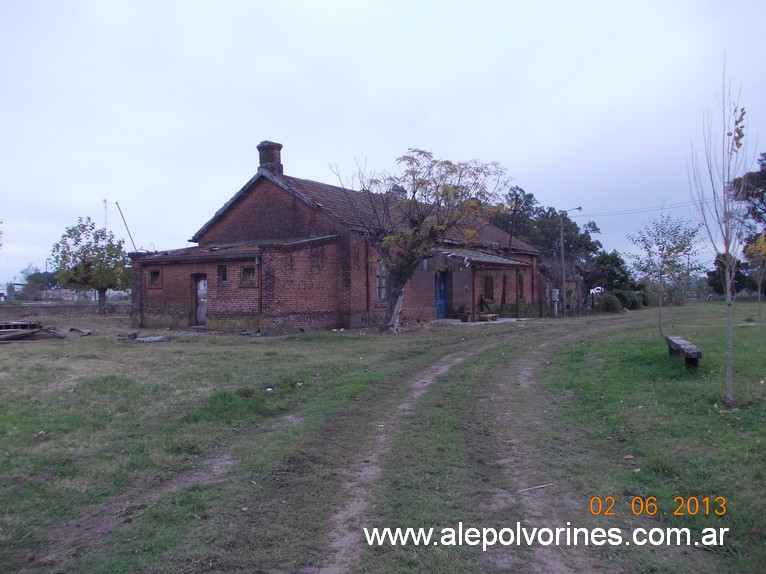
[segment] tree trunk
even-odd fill
[[[733,343],[733,307],[735,296],[735,286],[734,282],[735,274],[735,269],[733,265],[727,261],[725,266],[724,275],[726,281],[725,286],[725,293],[727,308],[726,312],[727,328],[726,339],[727,337],[727,360],[726,383],[726,406],[729,410],[734,407],[734,366]]]
[[[733,348],[733,300],[727,294],[727,361],[726,384],[726,406],[729,410],[734,407],[734,380],[733,369],[734,365]]]
[[[379,331],[383,333],[388,332],[395,333],[399,333],[399,325],[400,317],[405,291],[405,286],[393,285],[391,295],[389,298],[384,320],[379,327]]]
[[[97,289],[98,296],[98,300],[99,314],[107,314],[107,301],[106,297],[107,289]]]

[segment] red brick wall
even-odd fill
[[[133,267],[138,270],[134,276],[134,304],[141,312],[134,315],[135,326],[184,328],[196,323],[195,311],[196,307],[195,275],[205,274],[208,282],[206,326],[211,329],[228,331],[260,329],[267,335],[340,326],[344,325],[340,305],[341,296],[340,265],[341,241],[338,237],[297,245],[267,247],[262,250],[259,268],[254,257],[234,261],[210,259],[204,262],[179,262],[153,263],[149,261]],[[243,268],[255,268],[256,282],[243,282]],[[151,271],[160,271],[161,283],[155,286],[148,286]],[[218,270],[221,265],[226,265],[226,281],[220,280]]]
[[[479,303],[477,299],[476,305],[472,300],[472,272],[470,268],[458,267],[453,267],[450,275],[452,280],[448,289],[448,315],[453,318],[460,307],[467,307],[472,308]],[[476,298],[480,293],[476,290]]]
[[[133,322],[135,326],[185,328],[196,323],[194,275],[205,274],[208,280],[207,325],[210,329],[228,331],[261,329],[264,334],[279,334],[337,327],[364,328],[379,324],[385,314],[386,302],[377,300],[376,280],[377,268],[374,252],[358,235],[348,235],[294,245],[264,247],[261,253],[262,266],[257,268],[254,256],[236,261],[183,262],[159,264],[134,262]],[[455,266],[449,273],[451,279],[448,286],[448,313],[452,317],[462,304],[479,311],[479,297],[484,294],[484,278],[489,272],[494,278],[494,301],[490,304],[497,307],[501,301],[503,271],[481,272]],[[435,319],[434,280],[436,270],[432,261],[419,267],[407,286],[402,314],[403,321]],[[524,283],[524,298],[528,304],[537,301],[544,282],[537,277],[534,294],[532,290],[532,274],[531,270],[518,276]],[[516,274],[514,270],[507,270],[506,305],[515,305]],[[253,284],[242,283],[243,267],[255,267],[257,281]],[[149,273],[154,270],[160,271],[161,284],[149,287]],[[227,281],[218,281],[218,265],[227,266]]]
[[[337,240],[296,248],[269,248],[263,252],[263,314],[261,329],[265,334],[277,334],[342,326],[340,299],[341,286],[339,277],[341,241]]]
[[[407,321],[432,320],[436,318],[435,286],[435,272],[430,261],[425,266],[421,265],[415,272],[408,283],[406,288],[402,311],[402,320]]]
[[[335,221],[323,209],[313,208],[267,179],[261,178],[250,188],[198,238],[199,245],[235,243],[268,239],[278,239],[322,236],[337,232]]]
[[[138,295],[141,301],[139,313],[133,312],[133,322],[135,327],[162,327],[185,328],[192,324],[193,288],[192,273],[203,273],[208,271],[207,267],[200,265],[170,265],[150,264],[145,266],[134,264],[134,304]],[[149,286],[149,276],[152,271],[160,271],[160,283],[156,286]],[[136,272],[140,278],[140,284],[136,282]]]
[[[257,269],[258,285],[243,285],[241,279],[242,267],[255,265],[254,257],[241,261],[167,262],[161,265],[134,258],[133,324],[150,327],[186,327],[195,323],[195,274],[206,274],[208,281],[207,325],[211,328],[229,331],[260,328],[262,332],[275,334],[333,327],[361,328],[378,324],[384,316],[387,302],[377,300],[375,251],[357,234],[344,233],[332,238],[281,246],[261,246],[262,266]],[[339,232],[335,220],[322,210],[310,207],[267,179],[260,179],[198,238],[201,245],[254,241],[320,237]],[[407,286],[402,314],[403,320],[429,320],[435,318],[434,282],[435,266],[431,263],[417,270]],[[448,287],[448,313],[452,316],[461,304],[479,310],[479,296],[484,292],[484,275],[477,271],[472,278],[472,270],[453,266]],[[537,280],[533,294],[531,273],[525,276],[524,298],[529,302],[537,300],[544,281]],[[509,305],[515,303],[515,271],[508,273],[506,300]],[[154,269],[161,272],[162,288],[148,286],[149,273]],[[495,305],[501,301],[502,272],[495,272]],[[227,281],[218,281],[218,264],[227,264]],[[532,257],[519,255],[519,259],[533,261]]]
[[[348,259],[348,264],[341,279],[344,308],[344,324],[353,328],[365,328],[376,324],[375,317],[375,307],[377,302],[375,290],[376,284],[377,265],[375,261],[375,250],[367,244],[360,236],[355,234],[346,236],[346,252]]]

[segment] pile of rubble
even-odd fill
[[[0,342],[51,339],[61,339],[67,336],[59,332],[53,327],[43,327],[40,323],[19,321],[0,323]]]

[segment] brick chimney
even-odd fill
[[[281,162],[281,154],[282,144],[269,141],[262,141],[257,147],[259,152],[260,168],[268,169],[268,170],[277,175],[283,175],[283,166]]]

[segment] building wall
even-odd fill
[[[150,257],[134,256],[132,313],[135,326],[185,328],[196,324],[194,275],[205,274],[208,280],[207,325],[210,329],[230,331],[259,329],[267,335],[337,327],[364,328],[377,325],[383,320],[388,301],[377,299],[377,264],[374,250],[358,234],[340,232],[336,221],[323,210],[311,207],[267,179],[261,178],[248,190],[198,238],[200,245],[231,244],[260,241],[275,242],[261,245],[256,284],[242,282],[242,268],[255,266],[255,256],[239,261],[215,260],[215,254],[194,262],[172,261],[153,263]],[[433,320],[436,315],[434,288],[436,262],[430,261],[415,272],[406,289],[402,320]],[[452,265],[448,287],[448,316],[454,316],[461,305],[479,310],[479,297],[485,293],[483,272]],[[532,290],[532,271],[521,277],[524,282],[524,300],[538,301],[541,279]],[[515,304],[515,271],[507,270],[506,304]],[[495,305],[500,305],[503,272],[491,272],[495,278]],[[161,285],[149,285],[151,270],[160,271]],[[277,246],[280,240],[306,238],[303,242]],[[227,265],[226,280],[219,280],[218,265]],[[534,263],[534,257],[514,254],[516,258]],[[324,238],[310,241],[313,236]]]
[[[254,258],[237,261],[230,261],[212,262],[206,266],[208,283],[206,325],[209,329],[227,331],[247,331],[256,330],[261,327],[261,317],[259,312],[260,292],[260,276],[259,267]],[[245,280],[245,269],[253,269],[254,280]],[[220,279],[219,267],[226,267],[226,280]]]
[[[344,326],[344,315],[340,306],[342,286],[340,276],[342,241],[337,237],[294,245],[263,247],[258,254],[237,260],[218,260],[212,257],[200,262],[168,261],[164,262],[134,261],[134,326],[185,328],[196,324],[196,299],[195,276],[205,274],[207,279],[207,309],[205,325],[210,329],[224,331],[259,330],[267,335]],[[150,279],[152,272],[159,273],[160,281],[152,286]],[[254,280],[245,281],[245,269],[249,269]]]
[[[432,260],[428,260],[426,263],[421,265],[414,273],[407,285],[402,310],[402,320],[407,321],[428,321],[436,318],[435,283],[435,276],[436,272]]]
[[[377,266],[375,250],[366,243],[359,235],[350,234],[345,237],[346,245],[345,252],[348,258],[348,264],[341,279],[343,289],[342,293],[344,314],[343,321],[344,325],[354,328],[365,328],[376,325],[383,316],[385,311],[385,304],[377,301],[376,288]]]
[[[207,265],[177,264],[173,265],[151,264],[146,266],[140,265],[134,258],[133,267],[134,304],[133,315],[133,323],[135,327],[143,327],[154,328],[158,327],[185,328],[191,325],[191,313],[193,301],[193,289],[192,274],[210,272]],[[159,283],[150,285],[150,275],[154,272],[159,272]]]
[[[132,312],[135,326],[185,328],[195,324],[195,275],[206,274],[208,282],[206,326],[210,329],[226,331],[257,330],[269,335],[340,327],[365,328],[378,325],[384,317],[388,301],[377,299],[377,264],[373,251],[358,235],[346,235],[297,244],[262,247],[257,264],[255,255],[236,261],[207,260],[202,262],[134,263],[134,296]],[[506,306],[516,304],[516,270],[494,271],[475,270],[455,265],[449,270],[448,297],[448,316],[454,317],[462,305],[480,312],[480,297],[485,295],[485,276],[493,276],[493,299],[487,301],[494,310],[502,299],[503,275],[506,275]],[[407,287],[402,312],[402,321],[427,321],[436,318],[434,279],[438,270],[433,260],[417,268]],[[530,269],[518,275],[524,285],[522,301],[530,304],[539,300],[537,293],[542,287],[542,281],[538,279],[532,291],[532,273]],[[255,269],[255,282],[243,282],[244,268]],[[160,273],[160,283],[151,287],[149,278],[153,271]],[[226,279],[222,279],[218,269],[226,266]]]
[[[273,239],[277,240],[289,238],[316,237],[331,234],[337,231],[336,221],[320,208],[313,208],[267,179],[261,177],[198,238],[199,245],[224,244]]]
[[[339,238],[322,243],[298,248],[289,246],[281,247],[271,247],[263,251],[263,268],[262,272],[263,288],[263,307],[261,330],[264,334],[281,334],[305,330],[315,330],[344,326],[342,310],[340,304],[341,281],[340,276],[340,259],[343,243]]]

